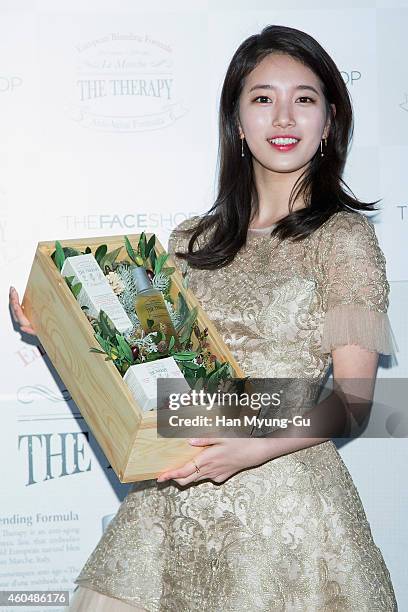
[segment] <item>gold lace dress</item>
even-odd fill
[[[135,483],[76,579],[77,589],[70,610],[121,612],[134,609],[165,612],[393,612],[398,610],[391,579],[380,550],[376,546],[356,487],[332,440],[247,468],[221,484],[206,480],[182,487],[173,481],[158,483],[154,480]],[[246,243],[231,264],[216,271],[188,269],[188,283],[247,375],[254,377],[291,377],[323,379],[331,364],[331,348],[351,342],[386,355],[396,350],[387,314],[389,287],[386,277],[385,260],[371,222],[360,213],[341,211],[305,240],[294,244],[271,237],[269,231],[249,230]],[[169,240],[169,252],[186,249],[187,239],[175,236],[174,230]],[[187,270],[184,261],[174,258],[183,273]],[[195,222],[193,218],[179,224],[184,228]]]

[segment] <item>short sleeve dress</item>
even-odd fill
[[[158,483],[154,480],[135,483],[75,581],[79,586],[72,610],[118,611],[135,609],[162,612],[393,612],[398,610],[390,575],[381,553],[375,543],[356,487],[332,440],[282,456],[237,473],[222,484],[207,480],[182,487],[173,481]],[[371,222],[362,213],[340,210],[304,241],[282,241],[268,231],[249,230],[246,243],[228,266],[214,271],[190,269],[181,258],[173,259],[245,373],[252,377],[277,377],[323,379],[332,363],[331,349],[350,343],[394,357],[397,349],[387,314],[389,289],[384,258]],[[185,251],[188,239],[172,231],[168,251]],[[183,221],[178,227],[192,227],[197,218]]]

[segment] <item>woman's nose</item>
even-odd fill
[[[294,125],[295,122],[291,108],[288,104],[278,104],[274,108],[273,126],[281,126]]]

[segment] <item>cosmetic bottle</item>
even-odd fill
[[[153,286],[143,266],[133,266],[132,271],[132,275],[137,288],[137,294],[135,300],[135,311],[142,327],[146,334],[155,331],[163,331],[165,338],[167,345],[173,335],[175,339],[175,348],[180,348],[178,336],[173,324],[165,303],[164,298],[161,292]],[[153,321],[153,323],[149,328],[148,320]]]

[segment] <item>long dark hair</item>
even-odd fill
[[[331,125],[323,158],[318,150],[311,160],[302,176],[297,179],[289,198],[289,214],[277,223],[271,234],[283,239],[302,240],[316,230],[336,212],[342,210],[378,210],[373,207],[381,200],[370,203],[359,202],[342,178],[345,163],[354,128],[352,105],[346,85],[334,61],[314,38],[303,31],[281,25],[271,25],[245,40],[236,51],[227,70],[222,89],[219,114],[218,195],[212,207],[192,228],[175,230],[177,235],[191,235],[187,254],[176,250],[176,255],[186,260],[192,268],[214,269],[223,267],[231,262],[246,240],[247,230],[259,207],[259,202],[253,174],[252,158],[246,144],[246,155],[241,157],[241,142],[238,136],[238,118],[239,98],[247,75],[267,56],[273,53],[286,54],[300,61],[314,72],[320,80]],[[208,230],[209,240],[193,252],[194,245],[200,235]],[[303,197],[306,207],[293,212],[293,205],[298,196]],[[336,109],[335,117],[330,104],[334,104]]]

